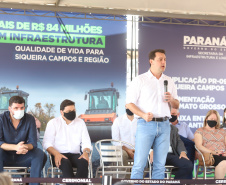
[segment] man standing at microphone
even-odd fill
[[[131,179],[143,179],[143,173],[148,157],[149,151],[153,145],[154,153],[152,179],[164,179],[164,176],[166,157],[169,150],[170,140],[170,128],[169,119],[171,116],[170,111],[170,107],[178,109],[179,105],[176,86],[171,78],[163,74],[165,70],[166,66],[166,60],[165,51],[161,49],[157,49],[150,52],[149,57],[150,69],[145,73],[140,75],[133,80],[128,88],[126,101],[128,110],[129,109],[135,114],[139,116],[137,124],[135,147],[134,165],[132,169]]]

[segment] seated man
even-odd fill
[[[176,126],[178,129],[178,131],[179,135],[185,137],[183,138],[188,138],[188,139],[193,141],[194,139],[194,135],[190,128],[187,124],[183,122],[179,122],[178,119],[178,118],[180,114],[178,109],[171,108],[171,118],[168,120],[170,121],[172,125]]]
[[[188,158],[186,154],[186,150],[184,145],[178,133],[178,129],[175,126],[171,125],[170,140],[170,144],[169,151],[167,155],[166,161],[166,165],[172,165],[176,167],[179,167],[174,171],[175,175],[175,178],[173,179],[188,179],[192,177],[190,175],[193,170],[193,165],[191,161]],[[153,150],[150,154],[150,161],[152,164],[153,160]]]
[[[60,110],[61,116],[53,119],[48,122],[44,136],[43,142],[43,146],[53,157],[53,164],[62,170],[63,178],[88,178],[88,169],[89,155],[91,147],[91,143],[87,128],[83,120],[79,118],[76,118],[76,114],[75,103],[70,100],[64,100],[60,106]],[[76,176],[74,176],[73,171],[73,167],[77,168]],[[82,147],[83,154],[81,155],[80,147]],[[69,182],[68,185],[72,185]]]
[[[180,122],[179,123],[178,118],[180,114],[178,109],[173,109],[172,107],[171,112],[171,119],[169,119],[170,123],[178,128],[178,132],[182,141],[183,141],[187,151],[187,155],[188,157],[194,165],[195,155],[195,149],[194,144],[195,146],[194,139],[194,135],[190,128],[187,124],[183,122]],[[190,175],[192,179],[192,172]]]
[[[24,112],[25,108],[25,101],[22,97],[18,96],[12,96],[9,101],[9,110],[0,115],[0,147],[1,145],[0,152],[0,172],[2,172],[4,166],[29,167],[31,167],[30,173],[30,177],[41,177],[41,171],[46,161],[46,156],[42,150],[37,147],[37,136],[35,120],[33,116]],[[33,185],[37,185],[40,183],[29,183]]]
[[[124,141],[133,145],[134,147],[135,145],[135,137],[137,125],[137,118],[135,118],[133,113],[128,109],[126,109],[126,114],[116,118],[112,126],[112,139]],[[134,159],[134,154],[135,150],[130,146],[128,145],[126,145],[122,147],[123,149],[123,164],[124,166],[128,166],[128,159]],[[126,177],[129,178],[129,176]]]

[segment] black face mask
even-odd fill
[[[175,122],[177,119],[177,115],[171,115],[171,118],[168,120],[171,122]]]
[[[135,114],[128,109],[126,109],[126,111],[127,115],[132,116]]]
[[[76,112],[75,111],[71,111],[67,113],[64,113],[64,117],[69,120],[71,121],[75,119],[76,115]]]
[[[213,120],[207,120],[207,125],[208,123],[209,127],[213,128],[214,127],[217,125],[217,122]]]

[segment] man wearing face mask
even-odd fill
[[[180,135],[180,139],[182,140],[187,151],[187,156],[194,165],[195,155],[195,149],[194,144],[195,146],[194,139],[194,135],[190,128],[187,124],[183,122],[179,122],[178,118],[180,114],[178,109],[171,108],[171,118],[169,120],[171,124],[178,128],[178,134]],[[190,179],[192,178],[192,173],[189,173],[191,174],[187,177]]]
[[[178,118],[180,114],[178,109],[171,108],[171,118],[168,120],[172,123],[171,124],[177,127],[179,131],[179,133],[178,131],[179,135],[183,136],[183,137],[193,141],[194,139],[194,135],[190,128],[187,124],[183,122],[179,122],[178,119]]]
[[[62,170],[63,178],[88,178],[88,169],[89,155],[91,147],[91,143],[87,128],[83,120],[79,118],[76,118],[76,111],[74,102],[66,99],[62,102],[60,106],[60,110],[61,116],[53,119],[48,122],[44,136],[43,142],[43,146],[53,157],[53,164]],[[74,176],[73,171],[73,167],[77,168],[76,176]],[[82,148],[82,155],[80,149],[80,148]],[[68,184],[71,185],[71,183]]]
[[[126,108],[126,112],[125,114],[121,116],[116,118],[112,126],[112,139],[124,141],[133,145],[134,147],[135,145],[135,137],[137,125],[137,118],[135,118],[133,112]],[[124,147],[123,145],[123,164],[124,166],[128,166],[128,159],[134,159],[134,154],[135,150],[130,146],[125,145]],[[127,175],[126,178],[128,178],[131,176]]]
[[[37,136],[35,120],[33,116],[24,112],[25,108],[25,101],[22,97],[18,96],[12,96],[9,101],[9,110],[0,115],[0,147],[1,145],[0,152],[0,172],[4,171],[3,170],[3,166],[12,166],[31,167],[30,173],[30,177],[41,177],[41,171],[46,161],[46,157],[44,153],[41,149],[37,148]],[[40,183],[29,183],[32,185],[37,185]]]

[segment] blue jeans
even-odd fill
[[[24,155],[22,154],[19,155],[14,152],[8,151],[6,151],[0,148],[0,172],[2,172],[4,166],[24,167],[31,167],[30,173],[30,177],[37,177],[35,178],[41,177],[41,171],[43,168],[45,164],[46,160],[46,155],[42,150],[38,148],[28,151],[28,153]],[[39,183],[30,183],[30,185],[39,185]]]
[[[152,146],[153,146],[154,156],[153,160],[154,160],[153,166],[152,179],[164,179],[165,165],[167,155],[169,150],[170,140],[170,125],[168,120],[163,122],[157,122],[153,121],[147,122],[143,119],[139,119],[137,123],[136,139],[135,144],[135,149],[134,164],[132,170],[131,179],[143,179],[143,172],[148,158],[149,152]]]

